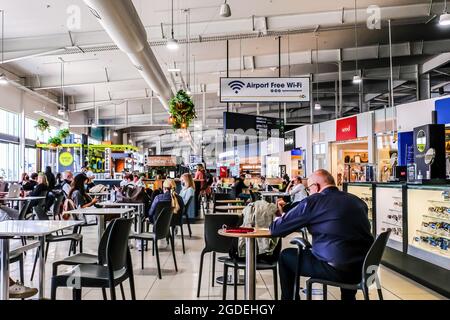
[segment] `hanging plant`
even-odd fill
[[[191,97],[184,91],[180,90],[175,97],[172,98],[169,102],[169,112],[171,116],[169,121],[172,125],[174,129],[187,129],[190,125],[193,119],[197,118],[195,107]]]
[[[62,142],[61,138],[58,135],[57,137],[53,137],[49,138],[48,143],[51,147],[56,148],[60,146],[61,146]]]
[[[50,126],[47,120],[43,119],[39,119],[35,127],[36,128],[42,132],[46,131],[50,131]]]
[[[66,138],[70,136],[70,132],[69,129],[63,129],[58,132],[58,136],[61,140],[65,140]]]

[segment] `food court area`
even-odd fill
[[[1,53],[0,76],[0,300],[221,300],[228,301],[339,300],[446,300],[450,298],[450,10],[445,0],[329,0],[323,1],[289,0],[185,0],[0,0]]]

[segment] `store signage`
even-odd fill
[[[72,148],[64,148],[60,150],[58,158],[58,171],[60,172],[67,171],[65,170],[73,171],[74,167],[74,157],[73,152],[74,152]]]
[[[310,77],[296,77],[294,78],[221,78],[220,94],[222,103],[233,102],[306,102],[310,101]]]
[[[177,164],[176,157],[174,156],[148,156],[147,159],[147,166],[150,167],[175,167]]]
[[[249,135],[247,136],[265,135],[269,138],[270,137],[275,137],[284,138],[285,134],[285,125],[283,119],[259,116],[255,116],[246,114],[226,112],[224,114],[224,128],[225,134],[229,133],[229,129],[237,134]]]
[[[353,117],[342,119],[336,121],[336,141],[342,141],[356,139],[357,137],[357,116]]]
[[[112,151],[111,148],[106,148],[105,151],[105,156],[104,169],[106,173],[110,173],[111,171],[111,155]]]
[[[220,169],[220,177],[223,178],[227,178],[228,174],[228,170],[227,167],[223,166],[221,166]]]
[[[295,131],[290,131],[292,132],[287,132],[285,135],[284,146],[285,152],[295,149],[296,145],[296,139]]]

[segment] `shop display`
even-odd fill
[[[388,244],[388,246],[398,250],[402,250],[403,238],[403,206],[402,189],[400,185],[397,187],[391,187],[379,185],[376,190],[376,196],[377,224],[376,229],[377,235],[389,229],[392,231]]]
[[[437,187],[418,187],[411,187],[408,191],[408,205],[409,211],[408,220],[409,240],[408,252],[413,255],[425,260],[430,261],[450,270],[450,253],[449,249],[450,235],[450,201],[448,198],[448,192],[446,189]]]
[[[384,182],[395,181],[395,168],[398,163],[398,151],[397,142],[398,138],[396,133],[389,134],[384,134],[376,135],[376,160],[377,182]]]
[[[360,184],[362,185],[348,185],[347,192],[352,194],[358,197],[363,201],[365,202],[368,207],[368,217],[371,224],[372,230],[373,228],[373,202],[372,189],[373,189],[371,185],[366,185]]]

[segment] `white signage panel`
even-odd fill
[[[233,102],[239,102],[243,103],[248,102],[310,102],[310,77],[291,77],[289,78],[221,78],[220,90],[222,103]]]

